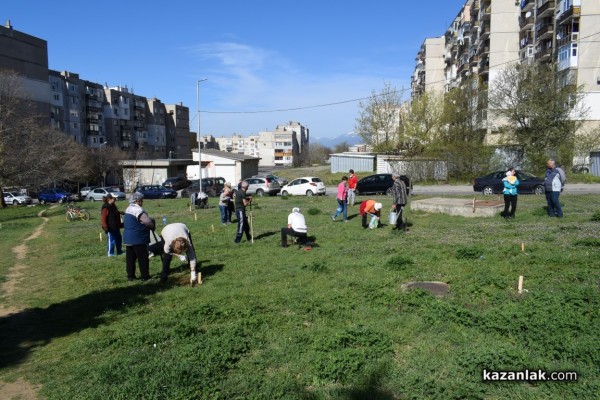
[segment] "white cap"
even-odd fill
[[[382,204],[380,203],[376,203],[374,206],[375,210],[381,210],[382,206]]]
[[[298,207],[294,207],[292,210],[292,212],[300,212],[300,209]]]

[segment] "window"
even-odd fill
[[[60,96],[59,94],[55,94],[54,93],[53,98],[55,101],[59,101],[60,100]]]

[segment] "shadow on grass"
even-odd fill
[[[277,231],[271,231],[263,233],[253,238],[255,239],[253,240],[258,240],[275,235],[279,232]]]
[[[49,343],[53,339],[69,335],[87,328],[93,328],[103,324],[103,315],[108,311],[119,311],[145,304],[151,296],[158,292],[166,290],[177,285],[173,280],[163,285],[154,279],[145,283],[133,283],[127,286],[106,290],[93,292],[76,298],[53,304],[45,308],[32,308],[8,315],[0,318],[0,369],[16,365],[24,361],[33,350]],[[203,266],[200,270],[204,276],[210,276],[222,270],[224,266],[220,264]],[[183,264],[180,268],[188,266]]]
[[[366,399],[375,400],[391,400],[401,398],[392,392],[382,388],[382,383],[386,374],[385,369],[378,369],[370,374],[357,380],[355,384],[349,387],[334,389],[329,393],[334,399],[353,400],[362,400]],[[303,392],[299,393],[300,398],[314,400],[322,398],[322,397],[311,391],[304,390]]]

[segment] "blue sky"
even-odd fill
[[[406,88],[408,94],[417,51],[425,38],[442,35],[459,11],[464,0],[405,1],[401,0],[289,1],[152,1],[125,0],[96,2],[66,0],[59,1],[3,1],[0,13],[3,24],[8,18],[16,30],[44,39],[48,42],[49,68],[80,73],[80,78],[112,86],[126,86],[139,95],[158,98],[169,104],[182,102],[190,108],[191,130],[197,131],[197,80],[207,78],[200,86],[201,133],[221,136],[235,133],[247,135],[263,130],[273,130],[276,125],[292,121],[300,122],[310,128],[311,138],[339,136],[353,131],[359,111],[358,102],[302,110],[279,112],[259,112],[312,106],[368,97],[374,89],[378,93],[387,81],[398,89]]]

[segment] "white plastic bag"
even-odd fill
[[[376,216],[371,216],[371,219],[369,225],[369,229],[374,229],[378,227],[378,222],[379,222]]]

